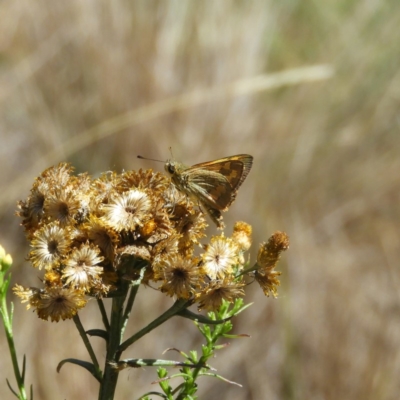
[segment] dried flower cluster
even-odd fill
[[[271,293],[276,296],[276,288],[279,284],[278,275],[274,268],[281,252],[288,247],[288,239],[284,233],[277,233],[260,249],[257,264],[251,268],[246,265],[244,253],[249,250],[251,242],[251,226],[242,222],[236,223],[232,237],[213,236],[207,245],[201,244],[200,239],[204,238],[207,224],[201,210],[188,198],[174,187],[166,176],[150,171],[129,171],[118,174],[114,172],[105,173],[97,179],[92,180],[87,174],[73,175],[73,168],[65,162],[44,171],[35,181],[28,199],[20,202],[18,214],[22,220],[31,248],[28,258],[34,267],[44,271],[43,288],[25,288],[17,284],[13,290],[20,298],[36,311],[39,317],[46,320],[56,321],[73,317],[91,296],[99,298],[115,295],[122,281],[142,279],[142,284],[155,285],[163,292],[176,298],[191,299],[201,308],[211,310],[220,307],[223,299],[231,301],[244,295],[244,275],[256,271],[255,277],[267,295]]]

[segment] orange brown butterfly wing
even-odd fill
[[[188,169],[190,170],[195,169],[198,171],[198,169],[206,169],[209,171],[214,171],[226,177],[232,188],[237,190],[243,182],[249,173],[252,166],[253,158],[252,156],[245,154],[241,154],[239,155],[233,156],[217,160],[194,165]]]
[[[189,185],[192,189],[191,191],[199,200],[212,208],[215,208],[219,210],[226,210],[228,206],[232,203],[232,187],[226,178],[221,174],[212,171],[202,170],[203,171],[198,171],[194,174],[190,174],[190,171],[187,172],[188,176]]]
[[[235,199],[238,189],[248,174],[252,165],[253,157],[249,155],[238,155],[204,163],[197,164],[185,170],[186,179],[190,182],[189,186],[193,185],[193,191],[202,202],[209,206],[218,210],[226,211]]]

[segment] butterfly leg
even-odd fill
[[[218,229],[223,230],[225,226],[224,222],[223,224],[223,219],[222,215],[220,211],[214,208],[212,208],[203,203],[203,207],[207,210],[206,211],[209,215],[213,221],[217,226]]]

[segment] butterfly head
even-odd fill
[[[183,164],[172,159],[168,159],[170,160],[167,160],[164,167],[166,172],[172,177],[170,178],[175,178],[180,177],[185,170],[188,170],[188,167]]]
[[[176,161],[172,159],[171,159],[166,162],[164,167],[166,172],[170,175],[171,179],[171,180],[178,188],[184,192],[189,192],[186,190],[187,182],[187,174],[184,172],[188,170],[188,167],[184,166],[183,164]]]
[[[174,175],[176,171],[176,162],[172,160],[167,160],[164,167],[166,172],[171,175]]]

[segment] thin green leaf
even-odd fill
[[[240,308],[239,310],[235,311],[234,315],[237,315],[242,312],[246,309],[254,304],[255,303],[249,303],[245,305]]]
[[[26,356],[24,353],[22,366],[21,379],[23,383],[25,380],[26,364]]]
[[[106,330],[98,329],[93,329],[85,331],[87,332],[85,333],[90,336],[95,336],[103,338],[107,343],[109,339],[109,335],[107,331]]]
[[[64,364],[69,363],[74,364],[80,366],[85,369],[89,372],[100,382],[100,378],[99,380],[96,375],[96,370],[94,364],[84,361],[72,358],[62,360],[58,365],[57,368],[57,372],[60,372],[61,369]]]
[[[14,391],[14,390],[11,386],[11,385],[6,377],[6,381],[9,388],[12,393],[18,398],[19,398],[19,397],[18,393]]]
[[[174,361],[170,360],[154,359],[126,359],[116,362],[110,362],[109,364],[114,368],[120,370],[125,369],[130,367],[134,368],[138,368],[148,366],[170,366],[175,367],[180,366],[196,368],[198,367],[207,368],[207,365],[190,364],[183,362]]]
[[[244,386],[236,382],[232,381],[229,380],[221,376],[221,375],[209,373],[209,372],[200,373],[202,374],[198,374],[202,376],[207,376],[214,377],[230,384],[235,385],[241,387],[243,387]]]
[[[148,392],[144,394],[144,395],[137,399],[140,400],[141,400],[145,398],[145,396],[151,395],[155,395],[160,397],[164,399],[167,399],[168,397],[162,393],[160,392],[150,391],[152,392]]]
[[[197,314],[187,309],[185,309],[175,314],[182,317],[187,318],[191,320],[197,321],[204,324],[210,324],[217,325],[225,322],[229,320],[231,317],[219,320],[214,320],[204,316],[200,314]]]

